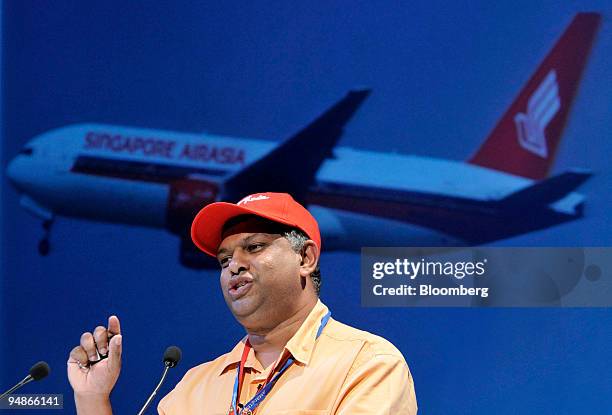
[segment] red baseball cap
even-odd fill
[[[241,215],[254,215],[282,224],[297,228],[303,231],[310,239],[314,241],[320,252],[321,248],[321,238],[318,223],[308,210],[294,200],[288,193],[272,193],[257,193],[245,197],[235,204],[224,202],[218,202],[207,205],[195,216],[191,229],[191,237],[195,245],[204,252],[214,257],[221,242],[223,227],[228,220]]]

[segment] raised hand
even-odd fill
[[[108,318],[108,327],[99,326],[92,332],[84,332],[80,339],[80,344],[72,349],[67,364],[68,377],[75,394],[76,403],[79,410],[79,401],[86,406],[91,403],[109,402],[109,396],[119,376],[121,367],[122,338],[119,319],[115,315]]]

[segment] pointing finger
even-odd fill
[[[120,323],[118,317],[114,315],[113,315],[109,317],[108,322],[108,336],[109,338],[115,336],[113,335],[121,334]]]

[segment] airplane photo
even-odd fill
[[[206,204],[221,200],[236,201],[248,194],[260,191],[290,192],[298,200],[308,205],[320,224],[326,250],[357,250],[364,246],[452,246],[482,244],[546,228],[582,217],[585,197],[574,191],[592,175],[588,170],[574,169],[550,176],[551,170],[600,19],[597,13],[579,13],[574,19],[478,149],[465,161],[460,161],[363,150],[337,146],[345,127],[370,94],[368,89],[354,89],[312,122],[278,145],[270,141],[205,134],[198,134],[93,123],[69,125],[42,133],[31,139],[8,164],[7,175],[20,194],[20,205],[43,222],[44,234],[38,245],[39,254],[46,255],[50,252],[50,233],[54,217],[59,216],[166,229],[180,238],[180,263],[193,268],[209,266],[210,262],[192,246],[189,236],[189,226],[195,213]],[[383,231],[393,226],[393,233]]]

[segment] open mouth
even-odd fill
[[[232,300],[236,300],[244,295],[250,290],[252,283],[253,282],[245,279],[237,281],[231,285],[228,291],[229,295]]]

